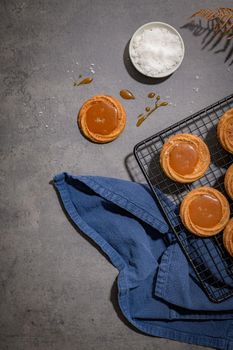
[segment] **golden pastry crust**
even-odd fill
[[[225,189],[230,198],[233,199],[233,164],[227,169],[224,179],[224,183]]]
[[[94,142],[99,143],[106,143],[114,140],[121,134],[125,127],[126,121],[126,113],[121,103],[115,98],[111,96],[98,95],[91,98],[84,103],[79,112],[77,119],[79,127],[83,134],[89,139]],[[93,132],[88,128],[86,121],[86,112],[93,104],[98,102],[103,102],[111,105],[116,108],[117,112],[117,125],[115,129],[111,133],[104,135]]]
[[[210,155],[209,150],[206,144],[202,140],[202,139],[197,136],[190,134],[177,134],[170,137],[164,145],[160,154],[160,163],[163,170],[168,177],[173,180],[177,182],[184,183],[189,183],[193,182],[203,176],[209,166],[210,162]],[[199,159],[195,167],[194,171],[190,174],[183,175],[179,174],[172,169],[169,163],[169,155],[173,148],[180,143],[187,143],[193,146],[197,149]]]
[[[233,257],[233,218],[231,218],[227,224],[224,230],[223,235],[223,242],[225,247],[229,254]]]
[[[217,131],[217,135],[220,142],[223,148],[227,151],[231,153],[233,153],[233,108],[225,112],[218,122]]]
[[[203,237],[207,237],[215,235],[223,230],[229,220],[230,216],[230,209],[228,201],[222,193],[215,189],[210,187],[201,187],[193,190],[186,195],[181,204],[180,210],[180,214],[181,220],[184,226],[192,233],[198,236]],[[209,195],[213,196],[218,199],[221,204],[222,210],[222,217],[218,223],[214,226],[210,228],[205,228],[195,225],[191,220],[189,212],[189,207],[192,201],[201,195]]]

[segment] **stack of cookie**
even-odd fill
[[[230,220],[230,207],[227,199],[222,193],[215,189],[210,187],[199,187],[189,192],[182,201],[180,209],[180,217],[185,227],[192,233],[200,237],[209,237],[215,235],[223,230],[223,239],[224,245],[229,254],[233,257],[233,218]],[[165,173],[171,180],[182,183],[190,183],[195,181],[203,176],[207,170],[210,164],[210,154],[207,146],[200,137],[190,134],[177,134],[169,138],[163,147],[160,156],[160,163],[162,168]],[[217,134],[219,141],[224,149],[233,154],[233,109],[229,109],[220,119],[217,129]],[[228,169],[225,175],[224,183],[227,194],[233,201],[233,163]]]

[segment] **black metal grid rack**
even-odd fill
[[[224,175],[226,170],[233,162],[233,156],[222,148],[217,139],[216,134],[216,126],[222,114],[227,110],[233,107],[233,94],[225,98],[177,123],[141,142],[136,145],[134,149],[134,155],[164,214],[165,218],[175,234],[188,259],[193,267],[196,273],[200,283],[210,299],[214,302],[220,302],[228,298],[233,295],[233,260],[224,248],[222,238],[222,233],[210,238],[199,238],[188,232],[184,228],[179,217],[179,205],[186,194],[194,188],[201,186],[211,186],[219,190],[226,195],[224,187]],[[178,133],[191,133],[201,137],[205,141],[209,148],[211,156],[211,163],[209,168],[205,175],[200,179],[191,184],[179,184],[174,182],[165,176],[160,166],[159,157],[162,146],[168,137]],[[164,196],[160,194],[163,193],[170,201],[172,205],[168,207],[164,202]],[[228,197],[231,209],[231,214],[233,217],[233,202]]]

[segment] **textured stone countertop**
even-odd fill
[[[227,45],[223,40],[216,44],[216,39],[187,25],[189,15],[203,7],[217,7],[221,2],[214,0],[147,0],[143,1],[135,0],[48,0],[1,0],[0,5],[1,16],[0,27],[0,80],[1,84],[0,123],[0,184],[1,188],[0,291],[0,350],[89,350],[93,349],[108,350],[201,349],[201,347],[145,336],[131,328],[123,318],[116,303],[116,283],[117,271],[93,245],[75,230],[63,213],[53,187],[49,184],[54,174],[65,171],[75,174],[98,175],[131,179],[124,161],[131,153],[136,143],[196,111],[232,93],[233,79],[233,52],[232,41]],[[169,23],[179,31],[183,38],[186,50],[184,60],[178,71],[167,79],[152,84],[135,72],[128,58],[128,43],[135,30],[143,24],[152,21],[161,21]],[[94,94],[108,94],[118,97],[121,88],[131,89],[137,97],[134,101],[123,101],[127,114],[127,126],[122,135],[111,144],[99,145],[91,143],[82,136],[76,124],[76,115],[83,102]],[[170,106],[159,110],[139,128],[135,127],[137,116],[146,106],[146,95],[153,90],[170,102]],[[90,74],[90,67],[95,71],[93,83],[79,88],[73,87],[73,82],[81,74],[85,76]],[[231,6],[233,1],[223,1],[220,6]]]

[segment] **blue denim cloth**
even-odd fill
[[[123,180],[101,177],[72,176],[62,172],[54,177],[54,185],[58,191],[66,212],[79,229],[97,243],[113,264],[119,270],[118,281],[118,301],[122,312],[129,322],[143,332],[152,335],[219,349],[233,349],[233,298],[218,304],[211,302],[200,287],[195,275],[159,210],[147,186]],[[167,206],[171,204],[165,197],[161,197]]]

